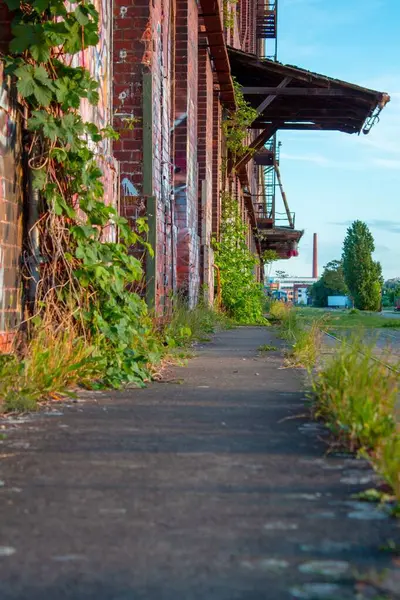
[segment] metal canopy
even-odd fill
[[[252,54],[246,53],[232,48],[228,48],[232,73],[240,84],[246,100],[258,111],[259,115],[251,127],[256,129],[272,131],[275,125],[280,129],[304,129],[335,130],[350,133],[359,133],[364,127],[364,133],[367,133],[390,98],[388,94],[372,90],[342,81],[266,59],[261,59]]]
[[[287,227],[278,227],[274,226],[263,231],[263,228],[259,228],[260,243],[262,252],[269,250],[274,250],[281,259],[288,259],[288,252],[291,248],[291,244],[295,243],[298,244],[304,232],[303,231]]]

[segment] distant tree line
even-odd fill
[[[315,306],[325,307],[328,303],[328,296],[341,295],[348,295],[353,302],[355,307],[361,310],[377,311],[381,309],[383,282],[381,264],[374,260],[372,255],[375,249],[374,240],[369,228],[364,222],[357,220],[348,229],[344,240],[341,260],[330,261],[324,268],[322,276],[311,288],[309,292]]]

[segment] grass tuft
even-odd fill
[[[170,348],[189,346],[193,341],[207,341],[210,335],[217,330],[233,328],[233,322],[225,313],[216,310],[200,301],[194,308],[190,309],[184,299],[176,295],[173,302],[173,308],[171,313],[167,320],[162,333],[166,345]]]
[[[71,389],[79,385],[88,386],[101,375],[105,362],[96,356],[94,347],[89,346],[84,339],[75,335],[72,329],[55,334],[51,329],[41,328],[29,344],[22,360],[15,354],[0,356],[0,412],[18,411],[23,412],[37,409],[39,401],[50,399],[59,399],[65,396],[73,395]]]
[[[262,352],[266,352],[277,351],[278,348],[275,346],[267,344],[265,344],[260,346],[259,345],[258,351]]]

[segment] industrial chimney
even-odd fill
[[[317,237],[317,233],[313,233],[313,260],[312,277],[314,278],[318,278],[318,256]]]

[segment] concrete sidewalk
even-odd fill
[[[1,464],[0,599],[7,600],[288,600],[294,598],[345,600],[356,599],[354,573],[391,568],[390,585],[395,588],[398,575],[391,556],[378,549],[390,539],[398,539],[399,525],[376,507],[351,500],[351,493],[373,486],[373,475],[365,463],[344,457],[324,457],[326,431],[307,419],[301,371],[284,369],[281,352],[258,353],[260,344],[279,344],[270,328],[241,328],[218,334],[211,343],[201,346],[187,367],[175,368],[169,382],[153,384],[146,389],[114,393],[88,394],[77,404],[62,405],[25,419],[6,421],[7,436],[0,447],[3,460]]]

